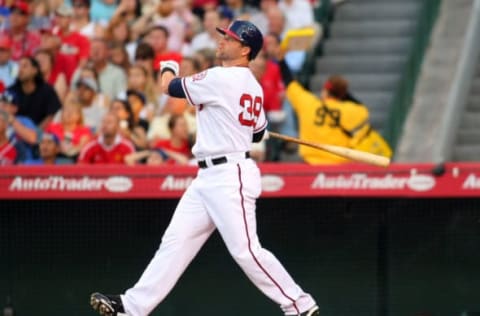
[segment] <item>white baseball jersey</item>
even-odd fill
[[[196,143],[192,149],[194,156],[199,159],[209,156],[213,156],[237,152],[245,152],[250,150],[252,141],[252,134],[260,131],[266,128],[267,122],[263,107],[263,90],[248,67],[216,67],[182,79],[182,85],[189,103],[197,107],[197,132]]]

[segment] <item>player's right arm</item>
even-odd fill
[[[160,63],[161,79],[161,86],[162,92],[169,95],[173,97],[182,98],[186,98],[186,96],[181,83],[181,78],[178,77],[179,71],[179,66],[177,62],[173,61],[165,61]]]

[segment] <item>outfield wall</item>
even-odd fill
[[[411,191],[403,196],[390,193],[385,196],[350,194],[343,188],[341,194],[275,197],[272,190],[258,201],[258,231],[262,243],[280,259],[299,283],[316,297],[322,310],[322,316],[412,316],[424,311],[436,316],[459,315],[466,311],[480,311],[480,199],[472,177],[478,177],[474,165],[446,166],[446,173],[439,177],[426,172],[433,166],[393,166],[405,171],[378,170],[364,169],[332,170],[328,168],[311,168],[310,172],[296,173],[290,176],[318,179],[319,173],[334,177],[350,178],[358,174],[385,179],[389,173],[394,179],[408,177],[403,188]],[[127,197],[122,193],[108,191],[105,179],[89,168],[73,176],[64,170],[20,169],[14,173],[4,172],[0,175],[0,192],[7,192],[16,178],[33,179],[53,176],[104,179],[99,185],[106,193],[103,197],[94,192],[84,192],[82,197],[71,197],[69,191],[59,192],[42,191],[43,197],[37,191],[14,193],[0,200],[0,306],[9,295],[18,315],[94,315],[88,304],[89,294],[93,291],[116,293],[133,285],[154,253],[176,205],[179,197]],[[282,315],[277,306],[266,298],[249,282],[230,257],[218,234],[214,234],[188,269],[178,285],[154,314],[161,316],[192,315]],[[469,196],[445,197],[429,193],[448,184],[444,177],[455,176],[450,182],[452,192],[458,183],[469,192]],[[145,173],[129,171],[109,173],[117,177],[145,178]],[[264,174],[282,177],[293,169],[279,168],[276,173],[263,169]],[[433,187],[430,180],[411,181],[412,174],[434,178]],[[186,178],[193,175],[182,169]],[[126,187],[117,183],[111,187]],[[265,183],[272,188],[271,179]]]

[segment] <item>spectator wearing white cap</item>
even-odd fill
[[[97,131],[100,126],[103,117],[107,111],[108,106],[108,102],[104,96],[98,94],[99,90],[98,83],[92,78],[82,78],[77,81],[76,85],[76,89],[74,93],[75,100],[82,106],[82,112],[84,120],[84,125],[90,128],[94,131]]]

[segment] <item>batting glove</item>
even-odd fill
[[[176,76],[180,75],[179,74],[179,65],[176,61],[172,60],[169,60],[165,61],[161,61],[160,64],[160,70],[162,75],[165,71],[170,71]]]

